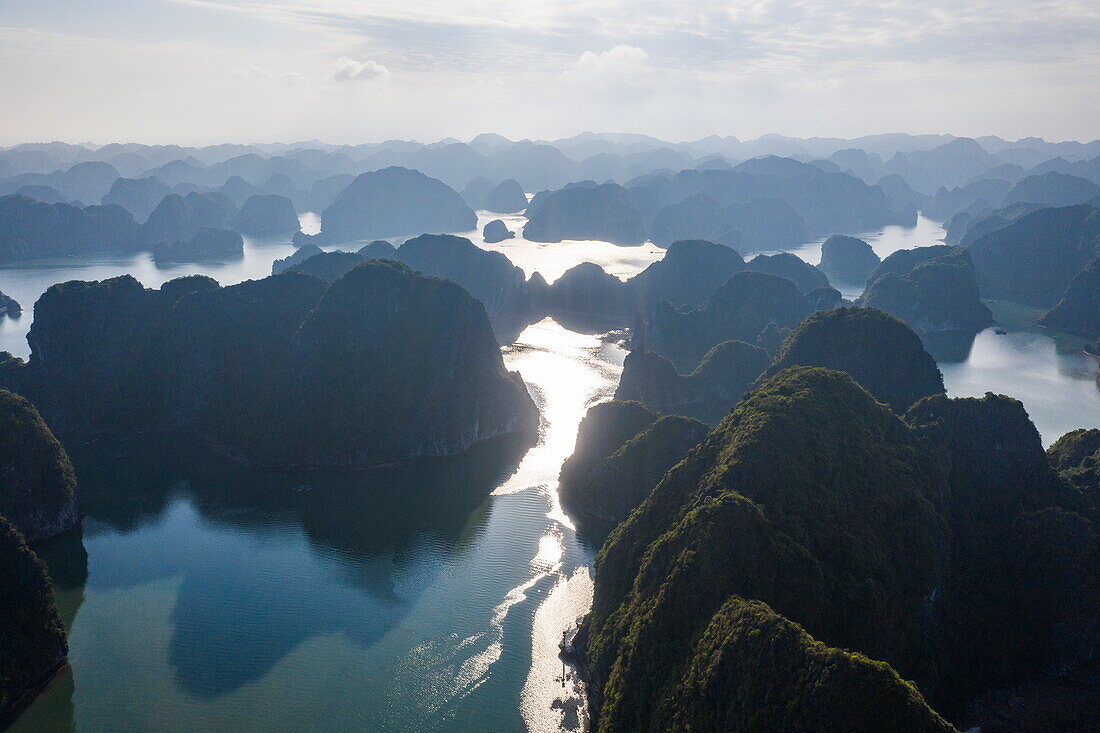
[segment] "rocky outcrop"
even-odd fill
[[[559,482],[562,486],[577,486],[584,482],[598,464],[620,448],[625,443],[658,419],[657,415],[637,402],[610,401],[598,404],[590,408],[579,426],[574,453],[564,462],[560,471]],[[569,489],[563,489],[567,494]]]
[[[509,230],[503,221],[498,218],[487,223],[483,229],[483,238],[486,243],[492,244],[507,240],[515,237],[515,233]]]
[[[154,247],[153,256],[157,264],[219,260],[238,259],[243,256],[243,239],[237,232],[223,229],[201,228],[189,242],[161,242]]]
[[[830,730],[873,733],[884,730],[918,733],[947,733],[956,730],[931,709],[917,688],[888,666],[859,654],[821,644],[800,626],[778,614],[763,602],[733,597],[716,612],[694,647],[691,663],[675,683],[673,695],[677,702],[673,730],[690,721],[693,730],[755,730],[821,731]]]
[[[828,288],[830,285],[827,277],[821,270],[807,263],[796,255],[789,253],[780,253],[772,255],[759,255],[747,262],[746,269],[752,271],[763,272],[786,278],[794,282],[800,293],[807,294],[820,288]]]
[[[284,271],[315,276],[329,283],[335,282],[361,263],[366,259],[357,253],[336,250],[328,252],[322,252],[290,266]]]
[[[234,229],[243,234],[257,236],[271,236],[290,233],[299,230],[300,226],[298,216],[290,199],[279,195],[267,194],[250,196],[243,204],[234,221]]]
[[[471,209],[479,210],[484,208],[484,203],[485,195],[493,186],[492,182],[485,178],[479,176],[470,180],[462,190],[461,195],[463,199]]]
[[[564,473],[558,489],[567,510],[578,512],[587,518],[610,524],[621,522],[639,505],[670,468],[683,459],[687,452],[706,436],[709,428],[701,422],[686,417],[653,415],[651,422],[606,455],[591,463],[585,472],[573,471]],[[587,426],[586,435],[591,436],[595,426]],[[598,410],[599,405],[590,410],[589,415]],[[582,426],[589,421],[587,416]]]
[[[276,275],[323,252],[319,247],[313,244],[305,244],[297,249],[294,253],[287,257],[273,260],[271,274]]]
[[[788,203],[779,199],[757,197],[745,202],[735,202],[723,206],[706,194],[698,193],[666,206],[656,213],[651,228],[651,236],[655,244],[662,246],[679,239],[702,238],[720,242],[747,252],[781,249],[796,245],[806,239],[804,224],[801,218]]]
[[[550,286],[547,295],[548,312],[557,315],[581,315],[609,321],[627,322],[633,313],[633,304],[624,282],[592,263],[585,262],[571,268]]]
[[[529,309],[524,272],[501,253],[483,250],[464,237],[425,234],[407,241],[396,250],[395,258],[421,273],[454,281],[481,302],[490,318],[511,318],[526,314]]]
[[[103,196],[102,203],[106,205],[118,205],[130,212],[136,222],[140,224],[145,222],[163,199],[171,193],[171,189],[156,177],[137,178],[119,178],[115,180],[107,194]]]
[[[992,313],[981,301],[970,253],[965,249],[946,246],[935,246],[898,251],[887,257],[868,279],[868,286],[857,304],[883,311],[903,320],[924,339],[942,337],[963,339],[967,343],[980,331],[993,324]]]
[[[0,293],[0,315],[4,315],[14,317],[18,317],[22,312],[22,306],[13,298],[1,292]]]
[[[864,283],[871,274],[879,265],[881,261],[870,245],[861,239],[844,235],[833,235],[823,243],[821,261],[818,268],[830,277],[842,282],[855,283]]]
[[[847,373],[881,402],[891,406],[900,414],[923,397],[945,393],[943,381],[934,359],[925,351],[919,338],[905,323],[883,312],[868,308],[844,307],[829,311],[820,311],[807,318],[786,338],[773,363],[760,379],[765,380],[785,369],[795,366],[822,367]]]
[[[1078,335],[1092,339],[1100,338],[1100,257],[1090,263],[1075,276],[1063,296],[1054,307],[1039,319],[1039,324],[1053,330]]]
[[[32,404],[21,396],[0,389],[0,515],[4,516],[30,541],[40,540],[69,530],[79,522],[75,491],[76,482],[72,465],[67,454]]]
[[[483,307],[455,283],[419,275],[398,262],[363,262],[329,286],[319,278],[292,272],[222,288],[208,278],[187,278],[150,291],[128,276],[96,283],[71,282],[51,287],[36,305],[36,318],[28,338],[33,350],[29,364],[10,359],[0,367],[0,382],[31,397],[59,435],[161,431],[196,433],[236,458],[259,465],[366,467],[421,456],[453,455],[489,438],[533,431],[538,415],[520,378],[506,371]],[[93,321],[103,325],[95,330],[73,327]]]
[[[4,517],[0,516],[0,642],[0,722],[4,722],[27,701],[23,698],[48,682],[66,658],[68,650],[64,626],[59,615],[45,565],[27,545],[23,537]]]
[[[639,245],[646,240],[645,226],[640,213],[630,202],[625,187],[609,183],[601,185],[574,185],[546,195],[536,207],[534,199],[527,211],[528,220],[523,231],[524,239],[536,242],[559,242],[566,239],[577,240],[598,240],[624,245]]]
[[[1077,273],[1100,255],[1100,210],[1086,204],[1068,207],[1041,209],[1021,217],[1004,228],[992,232],[972,243],[969,248],[982,298],[1005,300],[1043,308],[1052,308],[1064,294]]]
[[[396,255],[398,249],[389,242],[384,240],[375,240],[361,247],[356,253],[365,259],[399,259]]]
[[[683,373],[692,372],[713,346],[726,341],[742,341],[753,344],[763,330],[771,324],[781,328],[792,328],[812,311],[805,299],[791,280],[766,273],[745,271],[735,274],[712,295],[703,306],[677,309],[666,303],[658,304],[644,327],[646,349],[666,357]]]
[[[1100,429],[1079,429],[1070,432],[1060,438],[1048,449],[1047,454],[1053,467],[1072,485],[1084,494],[1093,508],[1100,508]]]
[[[1056,476],[1020,403],[1001,397],[952,400],[941,395],[923,399],[902,419],[841,372],[805,367],[784,370],[759,386],[649,492],[643,503],[611,535],[596,560],[594,606],[577,639],[585,661],[596,731],[731,729],[952,730],[925,702],[957,721],[975,696],[1028,679],[1038,671],[1064,677],[1087,663],[1095,647],[1097,566],[1095,529],[1075,511],[1081,499]]]
[[[185,196],[170,194],[163,199],[139,230],[138,241],[143,247],[151,249],[161,242],[188,242],[203,228],[231,230],[238,210],[224,194],[191,192]]]
[[[0,262],[7,262],[50,257],[64,257],[98,253],[128,253],[134,251],[136,228],[130,213],[118,206],[91,206],[83,208],[67,204],[49,204],[37,202],[20,195],[0,196]]]
[[[667,301],[675,306],[702,304],[733,275],[745,269],[745,262],[737,252],[725,246],[702,240],[679,240],[668,246],[662,259],[649,265],[646,269],[629,279],[627,285],[640,309],[646,311],[658,302]]]
[[[486,190],[482,199],[482,208],[488,211],[496,213],[516,213],[526,209],[528,202],[524,189],[515,179],[506,179],[500,183]]]
[[[361,174],[337,196],[335,200],[322,214],[322,229],[315,243],[342,243],[421,233],[445,233],[467,231],[476,229],[477,217],[459,194],[442,182],[417,171],[398,166]]]
[[[636,401],[658,413],[688,416],[715,425],[740,399],[771,362],[771,358],[764,349],[738,341],[728,341],[715,346],[709,351],[695,370],[689,374],[680,374],[669,360],[657,354],[635,350],[626,357],[615,400]]]
[[[1016,183],[1014,187],[1004,196],[1003,205],[1007,207],[1022,202],[1045,206],[1062,207],[1084,203],[1100,195],[1100,185],[1089,180],[1071,175],[1050,171],[1042,174],[1027,176]]]

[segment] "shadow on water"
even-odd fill
[[[179,583],[170,620],[169,662],[182,689],[201,698],[215,698],[265,676],[281,659],[307,639],[318,634],[339,633],[364,648],[373,644],[404,617],[443,566],[465,553],[483,528],[489,493],[512,473],[529,445],[529,438],[488,441],[461,457],[418,461],[370,471],[275,471],[246,468],[208,450],[198,440],[164,436],[76,445],[69,450],[80,478],[80,498],[87,517],[85,537],[97,547],[87,586],[89,592],[118,589],[169,578]]]
[[[964,362],[968,359],[975,341],[975,336],[971,335],[951,334],[935,334],[922,336],[922,342],[926,351],[933,357],[938,364],[948,363],[952,364]]]

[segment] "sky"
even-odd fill
[[[748,0],[740,2],[625,0],[0,0],[0,145],[47,140],[198,144],[320,139],[334,144],[398,139],[430,141],[494,131],[514,139],[554,139],[583,131],[643,133],[678,142],[715,134],[749,139],[765,134],[844,137],[895,132],[1091,140],[1100,137],[1100,4],[1094,0]]]

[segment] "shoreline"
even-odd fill
[[[38,698],[58,680],[64,671],[70,668],[69,661],[67,655],[55,665],[36,683],[23,691],[6,707],[0,710],[0,730],[5,730],[15,722]]]

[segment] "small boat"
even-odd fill
[[[993,332],[997,335],[1007,335],[1007,330],[1001,327],[996,327]]]
[[[307,492],[311,490],[311,486],[307,484],[300,484],[300,485],[293,487],[293,491],[298,492]]]

